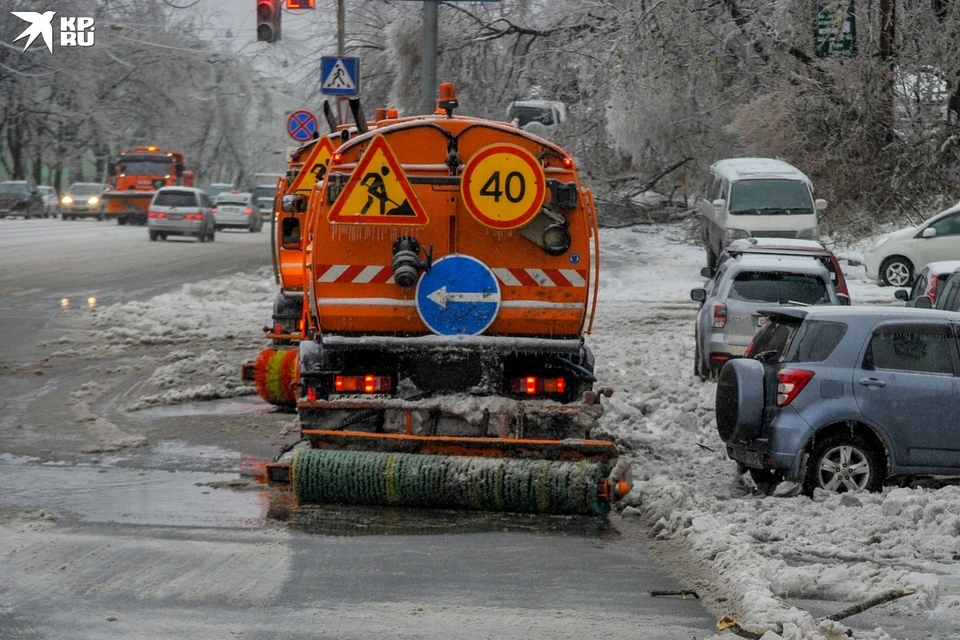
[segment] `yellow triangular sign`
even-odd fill
[[[311,150],[301,169],[288,189],[286,193],[299,193],[308,195],[313,188],[314,184],[323,182],[331,158],[333,154],[333,146],[328,137],[321,137]]]
[[[377,135],[368,146],[343,191],[338,197],[328,217],[329,222],[337,223],[411,225],[424,225],[428,223],[428,217],[406,177],[398,160],[382,135]]]

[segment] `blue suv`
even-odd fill
[[[829,306],[762,311],[770,319],[757,334],[743,359],[730,360],[720,372],[716,400],[716,425],[730,457],[759,483],[771,485],[785,479],[800,483],[808,496],[817,488],[838,492],[878,490],[888,478],[960,474],[960,313],[901,307],[845,307]]]

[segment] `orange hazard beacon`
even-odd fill
[[[273,480],[291,479],[299,502],[338,502],[537,512],[602,514],[630,488],[629,464],[613,443],[589,438],[604,409],[598,398],[609,390],[595,389],[594,357],[585,341],[596,305],[599,270],[598,230],[592,194],[580,184],[574,160],[559,146],[506,123],[453,115],[457,102],[452,84],[444,84],[435,115],[380,119],[373,127],[361,126],[333,152],[322,183],[317,182],[305,214],[303,333],[297,345],[297,372],[276,376],[294,387],[303,439],[298,448],[269,468]]]

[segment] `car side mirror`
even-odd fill
[[[896,298],[903,301],[909,301],[909,292],[905,289],[899,289],[894,292],[895,299]]]
[[[691,290],[690,295],[692,300],[702,303],[706,298],[706,294],[705,289],[701,288],[696,288]]]
[[[712,267],[707,266],[700,269],[700,275],[705,278],[712,278],[715,272]]]
[[[287,194],[282,196],[281,207],[282,211],[289,213],[304,213],[307,209],[307,199],[304,195]]]
[[[838,301],[841,306],[851,306],[851,298],[845,294],[839,293],[835,295],[837,295]]]
[[[937,233],[936,229],[932,227],[928,227],[923,230],[921,235],[923,238],[927,238],[936,237]]]
[[[720,211],[725,207],[726,203],[725,199],[720,198],[715,200],[711,203],[715,211]]]
[[[822,211],[826,209],[828,205],[827,201],[824,199],[815,199],[815,209],[818,211]]]
[[[928,309],[932,309],[932,304],[930,298],[927,296],[919,296],[914,303],[915,308]]]

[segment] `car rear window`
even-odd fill
[[[248,199],[245,197],[232,197],[220,196],[217,200],[217,205],[244,205],[248,204]]]
[[[196,193],[185,191],[162,191],[156,195],[154,202],[155,206],[176,207],[198,207],[197,202]]]
[[[758,303],[775,303],[779,304],[796,303],[807,305],[823,304],[830,301],[825,281],[815,275],[771,272],[744,272],[737,275],[732,285],[729,297],[734,300]]]
[[[953,375],[953,346],[955,342],[952,327],[945,323],[893,323],[877,327],[874,331],[864,357],[863,368],[869,370],[890,370],[934,374]]]
[[[760,329],[746,350],[745,357],[754,357],[759,354],[770,352],[772,361],[779,360],[782,356],[789,340],[801,323],[800,319],[791,317],[775,316]],[[772,357],[774,353],[776,357]]]
[[[847,325],[840,322],[807,320],[800,325],[793,339],[790,342],[784,360],[786,362],[821,362],[829,358],[841,341],[847,330]]]

